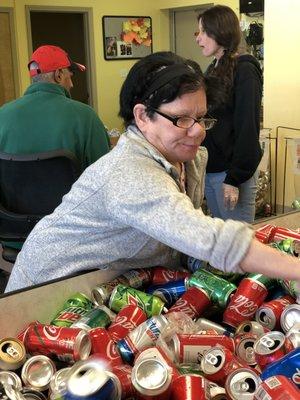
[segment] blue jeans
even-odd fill
[[[239,186],[239,197],[237,205],[233,210],[225,209],[223,197],[223,189],[222,187],[226,174],[225,172],[215,173],[207,173],[205,183],[205,195],[208,207],[213,217],[217,217],[224,220],[229,219],[238,220],[250,223],[253,223],[255,215],[255,199],[257,188],[258,171],[253,175],[250,179]]]

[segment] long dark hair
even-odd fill
[[[233,86],[234,72],[237,61],[237,53],[241,38],[241,32],[238,18],[233,10],[229,7],[220,5],[216,5],[206,10],[198,16],[198,21],[201,20],[201,24],[203,29],[209,37],[215,40],[217,44],[224,48],[224,53],[216,65],[216,60],[209,66],[206,72],[206,76],[210,80],[212,85],[216,86],[221,85],[224,93],[223,100],[226,101],[230,95],[232,86]]]

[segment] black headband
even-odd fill
[[[146,92],[144,94],[142,98],[146,100],[149,96],[162,87],[177,77],[195,72],[189,65],[185,64],[171,64],[173,65],[166,66],[158,72],[154,78],[155,79],[150,85],[150,86]]]

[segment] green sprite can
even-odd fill
[[[232,293],[237,289],[236,285],[210,272],[203,269],[199,269],[192,276],[186,279],[186,286],[188,287],[195,286],[204,290],[210,297],[211,301],[223,309],[226,308],[228,302]]]
[[[119,284],[113,291],[110,298],[109,303],[109,308],[118,313],[125,305],[133,304],[139,307],[144,310],[148,318],[157,315],[161,314],[164,308],[165,304],[159,297],[152,295],[146,293],[137,289],[123,285],[124,284]]]
[[[75,307],[71,306],[59,311],[50,324],[53,325],[63,327],[70,327],[74,322],[78,321],[81,317],[87,313],[86,309],[82,307]]]
[[[67,299],[62,308],[63,309],[64,309],[71,306],[76,306],[84,308],[87,310],[88,310],[92,309],[94,305],[93,304],[91,300],[84,294],[79,292],[78,292],[74,294],[69,298]]]
[[[100,308],[95,308],[93,309],[88,311],[77,321],[71,325],[71,327],[84,329],[86,330],[90,330],[94,328],[100,327],[105,328],[109,326],[111,322],[110,316],[102,309]]]

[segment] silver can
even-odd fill
[[[235,337],[235,352],[239,359],[243,360],[244,362],[250,366],[254,366],[257,364],[255,356],[254,347],[254,343],[256,342],[256,338],[254,335],[250,334],[243,334],[245,335],[240,335]]]
[[[42,355],[35,355],[28,359],[25,363],[22,368],[21,375],[24,384],[30,388],[35,389],[39,391],[43,391],[49,388],[50,383],[51,379],[55,373],[56,369],[55,365],[52,360],[46,356]]]
[[[24,399],[29,400],[47,400],[47,397],[41,392],[40,391],[28,388],[23,388],[20,392]]]
[[[236,330],[235,335],[246,334],[252,334],[256,336],[257,337],[263,336],[265,333],[269,331],[269,329],[265,328],[263,325],[256,321],[245,321],[238,325],[238,326]]]
[[[89,359],[89,360],[77,362],[71,369],[67,380],[67,390],[64,396],[64,400],[69,400],[75,397],[79,399],[98,398],[100,399],[121,400],[121,385],[119,379],[112,373],[104,369],[104,366],[101,360],[93,359]]]
[[[266,327],[271,330],[274,329],[277,321],[276,320],[276,316],[274,312],[271,308],[262,306],[257,309],[255,316],[256,321],[260,323],[262,325]]]
[[[91,292],[91,296],[93,303],[97,306],[103,305],[103,304],[108,302],[110,295],[114,287],[118,285],[117,281],[115,285],[106,284],[99,286],[94,287]]]
[[[230,399],[235,400],[253,400],[255,392],[257,391],[258,387],[261,382],[261,380],[257,374],[252,370],[244,368],[239,369],[234,371],[229,374],[226,380],[225,385],[226,392],[230,398]]]
[[[196,322],[195,321],[196,327],[200,331],[214,330],[221,335],[223,335],[225,334],[229,336],[232,336],[232,334],[221,325],[208,319],[204,318],[198,318]]]
[[[228,396],[227,396],[225,388],[221,387],[217,385],[214,385],[209,388],[210,397],[208,398],[211,400],[228,400]]]
[[[132,370],[132,382],[135,389],[139,394],[146,398],[148,397],[152,400],[157,399],[164,399],[167,393],[169,393],[171,386],[172,374],[172,370],[167,364],[156,358],[150,358],[148,359],[143,359],[135,364]]]
[[[11,371],[0,371],[0,383],[5,386],[5,385],[9,385],[13,386],[16,390],[20,390],[22,387],[22,383],[20,377],[15,373]]]
[[[49,399],[52,400],[61,397],[66,393],[67,387],[67,382],[71,368],[72,367],[66,367],[68,368],[63,368],[55,372],[50,381],[49,390]]]
[[[292,328],[288,330],[286,334],[286,338],[290,340],[294,348],[296,348],[300,347],[300,323],[295,323]]]
[[[292,328],[295,324],[300,322],[300,305],[298,304],[291,304],[286,307],[283,311],[281,315],[280,320],[281,327],[284,332],[286,332]]]
[[[226,361],[226,357],[224,352],[224,348],[220,347],[215,347],[206,351],[203,356],[201,360],[201,368],[204,374],[207,375],[212,375],[217,373],[222,370],[223,367]]]

